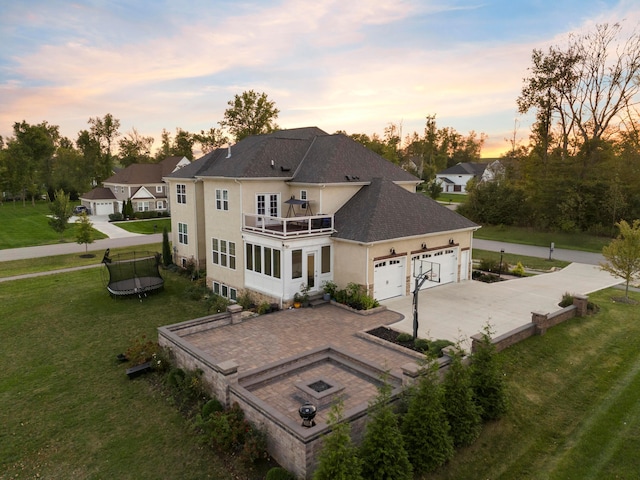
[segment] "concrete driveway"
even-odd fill
[[[593,265],[574,263],[560,271],[490,284],[472,280],[439,286],[421,291],[419,296],[418,317],[419,322],[418,335],[423,338],[456,340],[461,340],[465,348],[470,348],[470,336],[480,332],[487,323],[491,324],[495,337],[525,324],[531,322],[531,312],[549,313],[559,309],[558,304],[564,293],[588,294],[621,283],[621,279],[615,277]],[[409,333],[413,333],[413,319],[412,296],[391,298],[380,303],[404,315],[403,319],[392,327]]]

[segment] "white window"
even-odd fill
[[[245,268],[251,271],[275,278],[281,278],[281,250],[247,243],[246,245]]]
[[[138,202],[136,203],[137,207],[137,211],[141,212],[148,211],[149,211],[149,202],[147,201],[141,201],[143,202]]]
[[[306,202],[300,206],[304,210],[306,210],[307,209],[307,205],[306,201],[308,197],[307,196],[307,191],[305,190],[300,190],[300,199]]]
[[[163,201],[157,201],[156,204],[156,210],[163,210],[167,207],[165,207],[165,202]]]
[[[212,285],[213,285],[213,291],[216,295],[220,295],[233,301],[237,301],[237,290],[224,284],[214,281]]]
[[[232,242],[215,238],[212,238],[212,263],[235,270],[236,268],[236,253],[235,242]]]
[[[159,187],[158,185],[155,187],[156,193],[162,193],[163,191],[163,186],[160,185]]]
[[[228,190],[224,189],[216,189],[216,210],[222,210],[229,211],[228,194]]]
[[[178,223],[178,241],[179,243],[187,245],[188,243],[188,235],[187,224],[183,223]]]
[[[186,185],[184,184],[177,184],[176,186],[177,202],[179,204],[186,204]]]

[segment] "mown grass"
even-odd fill
[[[133,233],[146,234],[162,233],[165,226],[170,233],[171,229],[171,218],[157,218],[155,219],[133,221],[115,222],[113,224],[123,229]]]
[[[21,202],[6,202],[0,206],[0,249],[17,248],[30,246],[56,244],[61,243],[61,236],[48,225],[49,203],[45,201],[37,201],[34,207],[28,202],[24,208]],[[62,236],[62,243],[72,243],[76,241],[76,234],[78,226],[72,223]],[[94,240],[108,238],[104,234],[94,229],[93,234]]]
[[[506,226],[501,225],[497,226],[486,225],[479,229],[474,233],[474,237],[480,239],[500,241],[512,243],[549,247],[553,241],[556,248],[586,251],[590,252],[601,253],[603,247],[611,242],[611,238],[592,235],[584,233],[552,232],[548,232],[538,231],[530,228]]]
[[[442,193],[435,199],[439,202],[448,203],[466,203],[468,196],[467,194],[451,193]]]
[[[600,305],[601,311],[596,315],[573,320],[551,329],[543,336],[531,338],[501,353],[509,393],[510,411],[502,420],[486,425],[480,438],[471,446],[458,452],[451,462],[434,474],[424,477],[431,480],[487,478],[496,479],[551,479],[576,480],[610,478],[628,479],[637,478],[640,466],[640,404],[637,400],[640,395],[640,324],[637,320],[640,306],[612,303],[611,298],[620,294],[615,290],[607,290],[591,295],[590,299]],[[634,293],[633,297],[640,301],[640,294]]]
[[[99,265],[103,259],[104,250],[91,250],[91,243],[89,246],[89,253],[96,255],[91,258],[83,258],[84,253],[78,253],[52,256],[29,259],[25,259],[0,262],[0,278],[3,278],[32,273],[50,271],[74,267],[92,265]],[[136,251],[162,252],[162,243],[152,244],[118,248],[111,249],[111,255]]]
[[[185,299],[184,290],[191,282],[174,274],[166,275],[166,290],[141,302],[136,299],[110,299],[98,269],[0,283],[0,445],[0,478],[100,479],[105,478],[134,479],[264,479],[264,472],[246,470],[232,458],[219,456],[201,443],[174,406],[144,379],[128,380],[123,365],[116,362],[116,354],[124,352],[135,337],[157,338],[156,327],[206,315],[203,304]]]
[[[187,299],[184,290],[190,283],[182,277],[167,274],[165,291],[144,300],[113,300],[107,295],[100,272],[93,269],[0,284],[0,425],[0,478],[128,478],[133,479],[264,478],[264,472],[245,470],[231,458],[218,455],[203,446],[170,403],[144,379],[129,381],[115,358],[136,337],[156,338],[156,327],[204,315],[203,305]],[[609,289],[590,296],[602,308],[598,314],[568,322],[510,348],[500,354],[509,392],[510,410],[502,420],[486,425],[481,436],[472,446],[459,451],[450,463],[425,479],[543,479],[636,478],[640,467],[640,403],[640,324],[637,320],[640,306],[613,303],[610,299],[620,293]],[[639,301],[640,294],[630,294]]]
[[[553,268],[564,268],[572,262],[570,262],[552,259],[552,260],[509,253],[504,253],[502,258],[509,266],[511,268],[515,267],[520,261],[526,269],[542,271],[547,271]],[[478,249],[473,249],[473,259],[480,261],[481,259],[492,260],[499,263],[501,255],[501,252],[496,252]]]

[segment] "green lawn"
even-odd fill
[[[171,218],[156,218],[158,219],[153,219],[133,221],[115,222],[113,224],[123,229],[133,233],[147,234],[162,233],[164,227],[166,227],[169,233],[171,230]]]
[[[474,233],[474,237],[480,239],[493,240],[514,243],[548,247],[554,242],[555,248],[559,248],[601,253],[603,247],[611,242],[611,238],[596,236],[583,233],[551,232],[543,232],[527,228],[506,226],[484,226]]]
[[[460,479],[556,479],[560,480],[609,479],[636,479],[640,470],[640,369],[640,305],[613,304],[610,297],[620,295],[619,291],[608,290],[589,296],[602,308],[598,315],[573,320],[551,329],[542,337],[533,337],[501,353],[509,389],[510,411],[503,419],[485,426],[480,438],[471,446],[458,452],[451,462],[435,474],[424,477],[431,480]],[[640,295],[633,294],[636,300],[640,300]]]
[[[0,249],[16,248],[39,245],[55,244],[60,243],[60,236],[48,225],[49,205],[47,201],[38,201],[34,207],[29,202],[23,207],[21,202],[6,202],[0,206]],[[75,242],[77,225],[73,224],[64,232],[63,242]],[[97,230],[93,230],[94,241],[108,237]]]
[[[93,251],[91,243],[89,246],[89,253],[96,255],[91,258],[83,258],[80,253],[53,256],[30,259],[7,261],[0,263],[0,278],[8,277],[37,272],[51,271],[56,270],[73,267],[89,265],[96,265],[101,263],[104,253],[103,249]],[[146,245],[118,248],[111,249],[111,255],[128,252],[137,251],[162,252],[162,243]]]
[[[563,268],[571,263],[555,259],[550,261],[547,259],[508,253],[504,253],[502,257],[503,262],[507,263],[511,269],[516,266],[518,262],[521,262],[525,268],[540,271],[547,271],[554,267],[559,268]],[[477,249],[473,249],[473,259],[479,261],[482,259],[493,260],[499,263],[501,255],[500,252],[496,252]]]
[[[143,379],[129,381],[115,358],[136,337],[156,338],[156,327],[204,315],[204,306],[187,299],[183,292],[190,282],[173,274],[166,275],[166,290],[143,300],[113,300],[107,294],[99,268],[0,284],[0,478],[62,478],[193,479],[264,478],[256,472],[237,470],[237,475],[229,474],[235,460],[218,456],[202,445],[171,404]],[[442,469],[425,479],[563,479],[636,478],[640,467],[640,402],[640,324],[637,320],[640,306],[611,303],[613,289],[590,296],[601,308],[599,315],[573,320],[552,329],[544,336],[531,338],[500,354],[509,387],[510,411],[502,420],[488,424],[475,444],[461,451]]]
[[[439,202],[448,203],[462,203],[466,202],[467,198],[467,194],[451,193],[442,193],[435,199]]]
[[[264,478],[240,468],[235,476],[228,471],[236,468],[234,459],[219,457],[201,443],[170,402],[143,379],[129,381],[124,373],[125,367],[116,361],[116,355],[126,350],[131,341],[142,336],[157,338],[157,326],[206,315],[203,305],[186,299],[183,293],[189,282],[173,274],[166,276],[166,290],[141,302],[136,299],[110,299],[98,268],[78,272],[0,283],[0,434],[0,478],[117,479],[195,479]]]

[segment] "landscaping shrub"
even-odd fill
[[[250,292],[246,289],[242,294],[237,297],[237,303],[245,310],[249,310],[255,307],[255,303],[252,298]]]
[[[362,467],[361,462],[357,455],[357,448],[353,445],[350,433],[350,423],[344,422],[342,416],[343,404],[339,402],[332,406],[329,415],[328,422],[331,428],[331,432],[325,436],[323,444],[319,456],[318,466],[313,476],[313,480],[335,480],[339,479],[360,480],[363,478],[361,472]]]
[[[220,412],[224,410],[224,407],[218,399],[214,398],[204,404],[202,410],[202,418],[205,419],[211,415],[216,412]]]
[[[336,294],[338,290],[337,284],[335,282],[331,281],[327,281],[323,283],[323,292],[329,294],[332,299],[336,298]]]
[[[478,266],[479,270],[481,270],[487,272],[498,272],[499,268],[499,262],[494,259],[490,259],[484,258],[482,259],[481,259]]]
[[[430,342],[429,350],[434,353],[432,354],[437,357],[442,357],[442,350],[447,347],[453,345],[453,342],[445,339],[438,339]]]
[[[463,352],[458,348],[451,360],[451,364],[445,376],[443,384],[444,388],[444,404],[450,428],[450,433],[455,447],[467,446],[473,443],[480,435],[482,424],[480,409],[474,401],[473,390],[471,386],[471,370],[462,363]]]
[[[151,361],[160,351],[160,347],[157,342],[147,339],[145,334],[141,336],[143,337],[135,339],[126,351],[126,358],[130,361],[132,366],[136,366]]]
[[[453,457],[454,453],[453,441],[449,433],[450,429],[443,403],[443,388],[437,377],[437,367],[435,363],[427,367],[426,373],[421,377],[410,396],[408,410],[402,421],[402,431],[407,452],[415,473],[420,475],[434,470]]]
[[[481,415],[483,420],[493,420],[502,416],[507,411],[507,402],[505,380],[501,370],[501,366],[498,362],[495,345],[492,343],[490,335],[491,331],[489,326],[486,326],[482,335],[482,341],[478,343],[476,350],[471,357],[471,384],[474,394],[474,400],[481,410]]]
[[[412,469],[398,423],[398,419],[389,402],[391,398],[391,386],[385,381],[379,388],[375,402],[369,408],[369,419],[360,451],[360,458],[362,462],[362,474],[365,479],[380,479],[409,480],[413,478]]]
[[[565,292],[562,297],[560,303],[559,301],[559,306],[562,308],[573,305],[573,300],[574,300],[573,296],[574,295],[567,292]]]
[[[427,339],[416,338],[414,342],[414,344],[415,348],[423,352],[426,352],[430,350],[430,343]]]
[[[270,469],[267,473],[265,480],[295,480],[295,476],[282,467],[275,467]]]
[[[124,220],[122,213],[118,212],[110,214],[109,215],[109,220],[112,221],[120,221]]]
[[[413,337],[411,334],[404,332],[400,332],[402,333],[399,333],[396,339],[398,342],[402,343],[409,342],[413,341]]]
[[[337,302],[344,304],[358,310],[368,310],[379,306],[379,302],[367,294],[364,286],[352,282],[348,284],[346,288],[335,292],[335,298]]]
[[[511,273],[519,277],[523,277],[527,274],[526,273],[523,265],[519,260],[517,264],[512,270]]]
[[[271,306],[269,302],[264,301],[259,304],[257,308],[257,313],[260,315],[270,313],[271,309]]]
[[[206,301],[207,307],[207,313],[220,313],[226,311],[231,302],[226,298],[211,292],[207,290],[208,293],[204,297]]]

